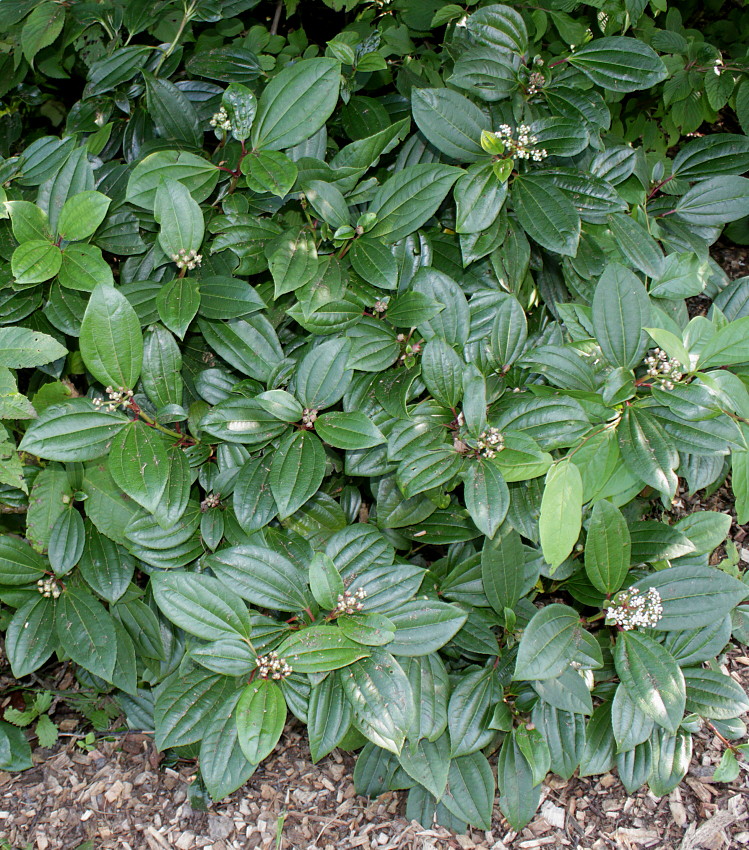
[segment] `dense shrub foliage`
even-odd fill
[[[748,594],[730,543],[721,562],[710,556],[728,535],[730,516],[704,510],[673,521],[669,508],[679,492],[732,485],[739,523],[749,518],[749,278],[730,282],[707,252],[726,224],[741,239],[749,212],[749,154],[744,12],[703,9],[702,30],[664,2],[543,0],[512,5],[334,1],[285,9],[248,0],[93,3],[11,0],[0,7],[2,220],[0,224],[1,622],[11,672],[22,679],[54,656],[74,662],[81,684],[113,693],[132,727],[155,730],[157,747],[197,755],[206,792],[218,799],[240,786],[277,744],[289,712],[306,725],[313,761],[337,747],[360,749],[354,780],[364,794],[408,788],[408,815],[426,823],[489,828],[497,784],[501,810],[516,829],[533,817],[545,773],[593,775],[616,767],[626,789],[672,790],[688,770],[692,733],[708,722],[729,743],[717,779],[737,776],[747,698],[716,660],[733,636],[749,638]],[[0,766],[22,767],[27,755],[18,729],[0,725]],[[687,298],[712,298],[709,314],[689,316]]]

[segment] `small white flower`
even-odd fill
[[[54,578],[38,579],[37,586],[37,590],[43,597],[57,599],[61,595],[62,589],[59,583]]]
[[[190,270],[194,269],[202,264],[202,256],[194,248],[188,251],[184,248],[171,255],[172,261],[176,264],[179,269],[186,269]]]
[[[337,616],[345,614],[352,615],[361,612],[364,606],[363,601],[367,595],[366,590],[359,588],[353,593],[348,590],[344,590],[343,594],[339,594],[337,598],[337,604],[332,613]]]
[[[221,130],[227,132],[231,131],[232,125],[225,108],[223,106],[214,114],[210,120],[210,125],[218,130]]]
[[[498,428],[491,426],[480,434],[476,444],[477,450],[480,456],[489,459],[493,458],[505,447],[504,438],[501,432]]]
[[[619,592],[612,600],[606,611],[606,623],[612,625],[620,625],[624,631],[640,627],[645,628],[654,627],[663,616],[663,608],[659,591],[651,586],[645,593],[633,588]]]
[[[256,662],[259,676],[264,679],[282,680],[288,677],[293,671],[292,667],[283,659],[279,657],[277,651],[272,651],[264,656],[258,656]]]

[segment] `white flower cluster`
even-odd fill
[[[57,599],[61,593],[61,588],[58,582],[54,578],[38,579],[37,586],[38,592],[44,597]]]
[[[545,82],[545,79],[543,74],[539,72],[534,72],[530,74],[528,83],[527,92],[528,95],[534,95],[542,88]]]
[[[318,410],[314,409],[304,408],[302,418],[302,427],[309,429],[311,429],[318,416]]]
[[[385,301],[381,300],[377,300],[373,306],[373,311],[377,313],[382,313],[386,312],[389,304]]]
[[[279,657],[277,651],[272,651],[266,655],[257,657],[256,662],[259,676],[264,679],[282,680],[288,677],[293,671],[291,666],[283,659]]]
[[[720,76],[722,71],[723,62],[721,58],[719,58],[714,61],[713,71],[715,75]]]
[[[678,360],[674,358],[669,358],[666,352],[659,348],[655,348],[652,353],[646,357],[644,362],[647,367],[647,372],[648,376],[660,381],[663,389],[671,391],[674,387],[674,383],[680,381],[683,376],[682,370],[682,366]]]
[[[93,405],[98,408],[103,407],[109,412],[113,412],[119,405],[128,405],[133,397],[133,391],[124,387],[120,387],[116,390],[111,386],[107,386],[105,390],[109,399],[109,403],[97,398],[93,399]]]
[[[333,612],[336,615],[346,614],[351,615],[363,611],[363,601],[367,595],[366,591],[361,587],[353,593],[345,589],[344,594],[339,594],[337,598],[337,604]]]
[[[232,130],[232,125],[225,108],[223,106],[214,114],[210,120],[210,125],[216,129],[228,132]]]
[[[512,156],[518,159],[529,159],[539,163],[548,156],[547,150],[534,148],[538,141],[537,136],[531,134],[530,126],[523,124],[517,128],[517,140],[510,125],[502,124],[494,135],[501,140]]]
[[[490,459],[503,449],[505,444],[501,431],[497,428],[492,426],[481,433],[477,441],[477,450],[481,456]]]
[[[201,512],[205,512],[212,508],[217,508],[220,504],[220,494],[215,493],[211,493],[206,495],[205,499],[202,500],[200,504]]]
[[[180,249],[180,251],[171,255],[172,261],[176,264],[179,269],[186,269],[191,270],[201,265],[202,261],[202,255],[198,254],[197,250],[193,249],[189,251],[185,249]]]
[[[663,608],[659,591],[651,587],[644,594],[633,588],[619,592],[614,598],[611,605],[607,608],[606,624],[620,625],[624,630],[631,630],[638,627],[654,627],[661,618],[663,613]]]

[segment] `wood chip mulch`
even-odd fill
[[[336,751],[316,766],[311,763],[301,727],[289,726],[278,749],[242,789],[206,812],[192,810],[187,792],[196,770],[190,763],[164,769],[148,735],[136,733],[99,739],[95,751],[85,752],[74,741],[55,751],[36,749],[33,768],[21,774],[0,773],[0,839],[1,850],[73,850],[84,844],[83,850],[194,850],[251,850],[256,847],[277,850],[472,850],[534,850],[538,848],[590,848],[594,850],[726,850],[749,845],[749,770],[730,786],[715,784],[711,779],[723,749],[719,741],[706,731],[695,736],[695,755],[689,775],[668,797],[656,798],[646,788],[629,797],[614,774],[565,781],[552,775],[546,780],[542,805],[536,818],[519,835],[510,830],[496,806],[491,832],[469,831],[469,835],[455,836],[440,828],[427,829],[402,817],[405,794],[388,793],[373,801],[356,795],[352,782],[353,756]],[[726,658],[726,671],[749,687],[749,655],[737,648]]]

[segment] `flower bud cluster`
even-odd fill
[[[288,677],[293,671],[292,667],[283,659],[279,657],[277,651],[272,651],[266,655],[257,657],[256,662],[259,676],[264,679],[282,680]]]
[[[102,407],[109,412],[113,412],[119,405],[129,405],[134,395],[133,391],[124,387],[120,387],[116,390],[111,386],[107,386],[105,390],[109,399],[109,403],[97,398],[93,399],[93,405],[98,408]]]
[[[421,344],[418,342],[417,342],[406,345],[406,351],[400,355],[399,360],[401,362],[405,362],[409,360],[413,362],[414,355],[417,355],[421,353]],[[396,341],[402,341],[398,337]]]
[[[634,588],[621,591],[613,598],[612,605],[608,606],[606,612],[606,623],[620,626],[625,630],[631,630],[638,627],[654,627],[661,618],[663,613],[663,608],[659,591],[651,587],[644,594]]]
[[[200,506],[201,512],[205,512],[220,505],[220,494],[216,493],[210,493],[201,501]]]
[[[37,581],[37,587],[38,591],[43,597],[57,599],[61,593],[61,585],[53,578],[45,578]]]
[[[538,141],[537,136],[531,134],[529,125],[522,124],[517,129],[517,138],[514,138],[513,130],[508,124],[502,124],[494,135],[502,141],[512,156],[518,159],[532,160],[538,163],[548,156],[546,149],[534,148]]]
[[[336,615],[346,614],[351,615],[361,612],[363,609],[363,601],[367,595],[366,590],[359,588],[353,593],[346,589],[343,594],[339,594],[337,598],[337,604],[333,612]]]
[[[492,426],[480,434],[476,444],[479,454],[483,457],[490,459],[496,456],[496,454],[504,448],[504,438],[501,432],[498,428]]]
[[[230,132],[232,128],[232,125],[225,108],[222,106],[212,117],[209,122],[211,126],[218,130],[221,130],[226,132]]]
[[[308,429],[312,428],[318,416],[318,410],[314,409],[304,408],[302,418],[302,427]]]
[[[201,265],[202,261],[202,256],[194,248],[189,251],[180,248],[180,251],[171,255],[172,261],[176,264],[179,269],[186,269],[191,270]]]
[[[385,301],[381,300],[377,300],[374,304],[372,308],[375,313],[382,313],[386,312],[389,304]]]
[[[646,357],[644,362],[647,367],[647,375],[661,382],[662,388],[666,390],[670,390],[674,388],[674,383],[680,381],[683,376],[682,370],[682,366],[678,360],[674,358],[669,358],[666,352],[659,348],[655,348],[652,353]]]
[[[534,95],[543,87],[545,80],[543,73],[538,72],[534,72],[530,74],[526,91],[528,95]]]

